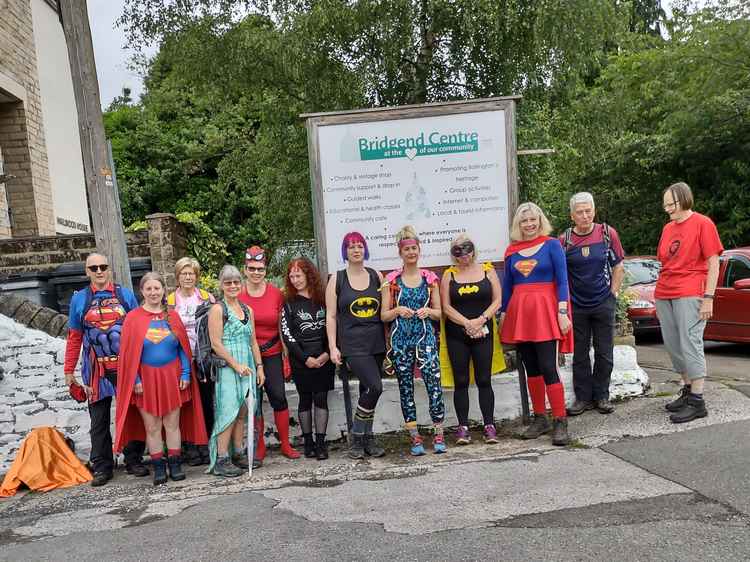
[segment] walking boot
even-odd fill
[[[274,417],[278,432],[281,445],[281,454],[290,459],[297,459],[301,457],[300,453],[293,448],[290,442],[289,433],[289,413],[288,409],[278,411],[274,411]]]
[[[218,458],[214,466],[213,471],[214,475],[222,477],[239,477],[244,471],[233,464],[229,456],[225,455]]]
[[[168,480],[166,467],[167,463],[165,459],[162,457],[157,459],[152,459],[152,465],[154,470],[153,483],[155,486],[165,484]]]
[[[570,444],[570,438],[568,432],[568,423],[567,418],[554,418],[553,423],[552,444],[558,446],[564,446]]]
[[[313,439],[312,433],[303,433],[304,447],[304,456],[307,458],[316,458],[317,456],[316,445]]]
[[[607,399],[600,399],[594,401],[594,407],[599,413],[604,414],[610,414],[614,412],[615,408],[613,404]]]
[[[183,445],[183,456],[185,463],[189,466],[199,466],[201,463],[201,455],[198,449],[198,446],[192,443],[186,442]]]
[[[385,449],[380,446],[377,442],[374,435],[372,433],[364,435],[364,450],[367,455],[373,457],[381,457],[385,455]]]
[[[170,478],[174,481],[180,481],[185,479],[186,477],[185,473],[182,468],[182,460],[180,455],[168,457],[167,461],[169,470],[169,474]]]
[[[233,454],[231,458],[233,465],[241,469],[245,470],[249,469],[249,461],[247,453],[243,450],[242,452]]]
[[[594,409],[594,403],[591,401],[587,401],[576,399],[572,405],[567,409],[567,414],[570,416],[577,416],[582,414],[586,411]]]
[[[206,465],[210,464],[210,454],[209,449],[207,445],[198,445],[198,449],[200,457],[200,465]]]
[[[689,394],[687,398],[685,406],[680,410],[675,412],[670,415],[670,420],[674,423],[684,423],[692,421],[696,419],[706,417],[708,413],[706,408],[704,398]]]
[[[317,457],[318,460],[325,460],[329,458],[329,454],[327,445],[326,440],[326,433],[317,433],[316,436],[316,444],[315,442]]]
[[[691,389],[690,385],[684,385],[680,390],[678,397],[674,400],[670,402],[665,405],[665,409],[670,412],[676,412],[684,408],[687,402],[687,398],[690,393]]]
[[[365,457],[364,444],[364,434],[351,433],[351,442],[349,447],[348,456],[353,459],[362,459]]]
[[[521,439],[535,439],[552,430],[550,422],[545,414],[534,414],[532,422],[521,435]]]

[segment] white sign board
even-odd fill
[[[325,264],[330,272],[345,266],[341,253],[341,241],[346,233],[357,230],[366,237],[370,253],[369,265],[381,271],[401,266],[394,235],[404,225],[413,225],[421,238],[421,266],[444,266],[450,264],[449,243],[458,233],[467,232],[476,245],[479,259],[486,261],[500,261],[509,242],[510,177],[508,161],[510,152],[507,109],[469,111],[466,107],[457,113],[446,113],[442,107],[442,114],[416,117],[385,118],[339,122],[328,120],[317,125],[317,150],[319,178],[317,182],[316,235],[324,237]]]

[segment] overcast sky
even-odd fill
[[[129,70],[126,65],[133,52],[124,49],[125,41],[124,32],[120,29],[115,27],[115,21],[121,14],[124,0],[87,0],[93,40],[102,102],[102,106],[106,108],[115,96],[120,95],[123,87],[129,87],[132,91],[131,95],[136,101],[143,90],[143,85],[141,77]],[[665,10],[669,11],[671,0],[665,0],[662,4]]]

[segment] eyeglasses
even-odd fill
[[[95,265],[87,266],[87,268],[90,272],[95,273],[100,271],[105,273],[108,269],[108,264],[98,264],[100,265]]]
[[[184,271],[179,274],[182,277],[186,277],[190,276],[195,277],[196,275],[194,272],[190,271]]]
[[[669,203],[665,203],[663,206],[663,207],[666,211],[666,209],[676,208],[677,204],[677,202],[673,202]]]
[[[242,282],[241,280],[228,280],[223,282],[223,285],[228,286],[232,286],[236,285],[239,286],[243,283]]]
[[[266,267],[254,267],[246,266],[245,269],[250,273],[258,274],[262,273],[266,271]]]

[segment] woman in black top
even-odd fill
[[[455,264],[444,272],[441,284],[442,309],[446,315],[445,330],[446,343],[454,377],[454,405],[459,424],[456,443],[461,445],[470,443],[471,439],[468,429],[469,400],[468,391],[470,376],[469,364],[473,362],[475,382],[478,390],[480,410],[483,418],[485,443],[498,443],[494,421],[494,394],[491,384],[491,374],[494,331],[493,318],[501,303],[501,286],[496,273],[490,263],[481,264],[476,262],[475,246],[468,236],[461,234],[455,238],[451,245],[451,256]]]
[[[381,374],[385,350],[384,328],[380,317],[382,274],[364,266],[364,261],[370,256],[365,239],[360,233],[353,232],[346,235],[342,243],[342,257],[347,263],[347,268],[331,275],[326,291],[326,325],[331,359],[337,365],[344,363],[359,380],[360,395],[352,429],[352,441],[350,445],[349,456],[356,459],[364,458],[365,454],[376,457],[384,456],[385,452],[376,442],[372,432],[375,409],[382,390]]]
[[[291,260],[288,266],[285,284],[286,301],[280,314],[281,334],[289,354],[293,377],[299,396],[298,412],[304,443],[304,453],[307,458],[328,459],[328,452],[325,440],[327,431],[328,415],[327,395],[334,386],[334,366],[329,357],[325,317],[324,294],[319,272],[307,257]],[[312,441],[313,405],[316,431],[316,441]]]

